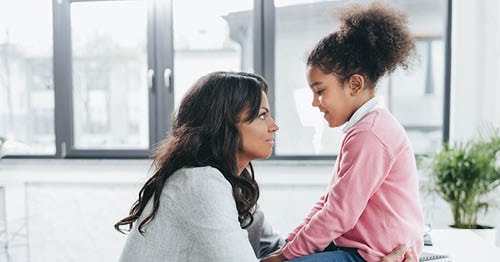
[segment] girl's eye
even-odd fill
[[[267,119],[266,118],[266,112],[263,113],[262,112],[259,116],[258,114],[258,118],[262,119],[263,120]]]
[[[317,90],[315,93],[320,96],[323,92],[323,90]]]

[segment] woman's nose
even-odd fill
[[[273,119],[271,119],[271,123],[270,128],[269,127],[270,132],[275,132],[279,130],[279,127]]]

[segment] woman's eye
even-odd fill
[[[317,95],[321,95],[323,92],[323,90],[317,90],[316,93]]]
[[[263,114],[258,115],[258,119],[259,118],[263,120],[267,119],[266,118],[266,113],[261,113]]]

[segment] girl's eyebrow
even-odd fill
[[[267,113],[271,111],[266,107],[261,107],[261,109],[264,109]]]
[[[310,87],[312,89],[316,89],[317,86],[321,84],[321,82],[315,82],[311,84]]]

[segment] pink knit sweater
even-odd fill
[[[290,259],[322,251],[332,241],[339,246],[357,248],[361,256],[368,261],[378,261],[399,244],[405,243],[410,244],[414,257],[418,257],[423,247],[423,230],[424,222],[419,197],[417,172],[414,155],[405,131],[395,118],[384,107],[370,112],[346,132],[328,190],[314,206],[304,221],[287,237],[288,243],[283,250],[283,255]]]

